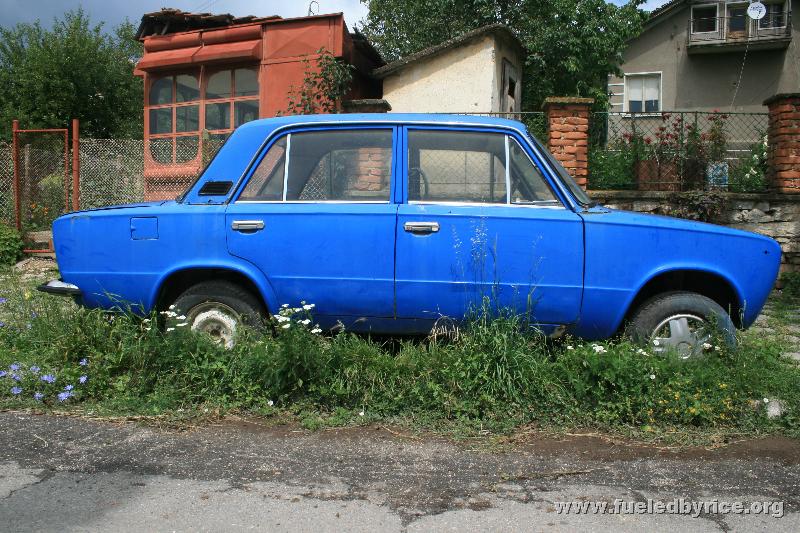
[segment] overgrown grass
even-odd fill
[[[138,318],[80,309],[59,299],[40,296],[23,287],[15,289],[0,306],[0,368],[8,373],[0,379],[0,407],[90,405],[118,413],[154,414],[185,409],[233,409],[264,414],[293,413],[311,427],[325,423],[340,424],[355,420],[405,420],[428,427],[440,425],[507,431],[528,423],[543,428],[594,427],[613,430],[658,431],[674,428],[800,435],[800,370],[781,355],[786,348],[777,338],[744,334],[737,352],[711,349],[703,359],[684,361],[672,356],[657,356],[623,340],[595,343],[570,339],[554,342],[524,327],[519,316],[478,313],[457,341],[404,340],[378,341],[344,332],[329,338],[312,332],[313,322],[303,326],[304,315],[280,324],[275,335],[244,334],[234,349],[226,350],[180,327],[165,333]],[[782,403],[784,415],[768,420],[763,406],[754,409],[753,402],[766,399]],[[56,377],[52,384],[41,380],[44,374]]]

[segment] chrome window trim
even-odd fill
[[[504,150],[505,160],[504,164],[505,168],[505,175],[506,197],[506,204],[511,204],[510,191],[510,174],[509,141],[509,135],[505,133],[504,138]],[[492,180],[495,178],[492,176]]]
[[[339,200],[263,200],[237,200],[234,204],[390,204],[391,202],[387,200],[385,201],[379,201]]]
[[[408,201],[408,205],[431,205],[454,206],[466,206],[489,207],[524,207],[526,208],[567,209],[562,203],[557,200],[549,201],[554,205],[524,204],[517,204],[477,202],[442,201],[418,201]]]
[[[289,171],[290,153],[291,147],[291,138],[292,134],[290,132],[287,136],[287,142],[285,155],[284,168],[283,190],[282,195],[282,201],[286,202],[287,196],[288,183]]]

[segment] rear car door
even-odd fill
[[[486,301],[495,308],[503,307],[530,314],[534,322],[542,324],[569,324],[576,321],[580,310],[583,280],[583,223],[578,214],[564,206],[543,174],[541,164],[521,136],[498,130],[407,127],[404,131],[403,146],[404,202],[399,206],[397,232],[396,300],[398,318],[435,319],[442,315],[459,318]]]
[[[252,172],[240,195],[227,209],[226,220],[229,252],[256,264],[269,280],[279,304],[295,305],[302,300],[316,304],[315,314],[324,321],[324,317],[392,317],[394,299],[394,240],[397,208],[392,199],[393,148],[398,129],[389,126],[373,127],[364,126],[293,131],[273,140]]]

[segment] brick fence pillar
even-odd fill
[[[800,93],[777,94],[764,101],[764,105],[768,106],[769,114],[768,141],[768,178],[773,189],[782,193],[800,193]]]
[[[580,186],[586,189],[588,174],[588,150],[590,107],[595,102],[592,98],[569,97],[547,97],[544,103],[544,110],[546,115],[548,130],[547,147],[553,155],[573,177]]]

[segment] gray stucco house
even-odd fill
[[[748,1],[673,0],[651,13],[640,36],[630,41],[623,55],[623,77],[610,76],[609,80],[610,112],[653,112],[677,110],[761,112],[766,110],[762,101],[775,94],[800,92],[800,36],[792,21],[792,14],[800,0],[763,0],[767,14],[758,22],[747,17]]]

